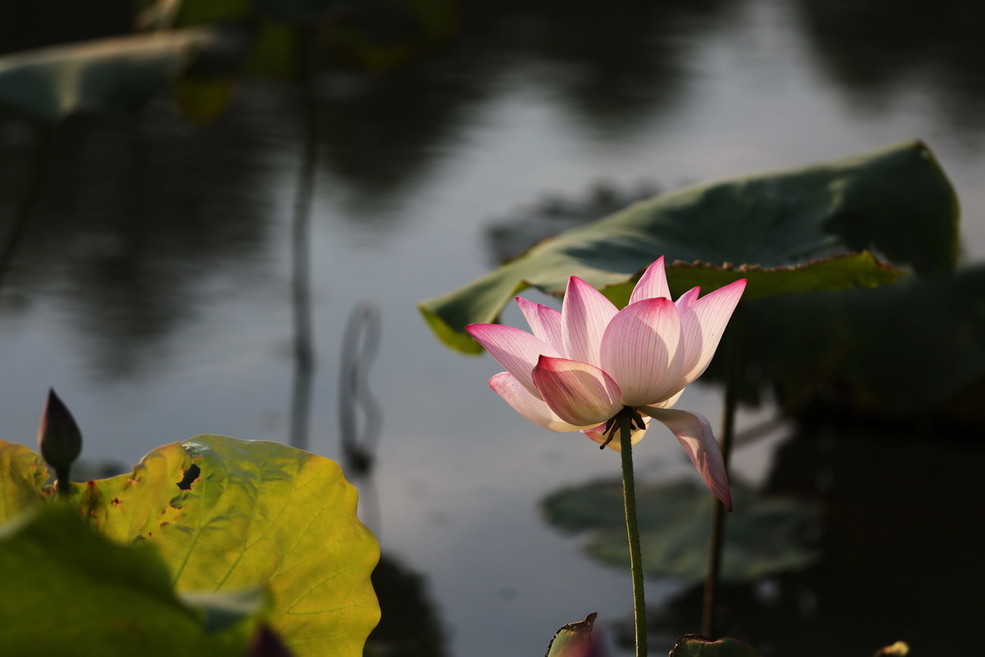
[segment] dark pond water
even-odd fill
[[[324,133],[311,232],[313,316],[317,354],[310,422],[310,449],[341,459],[336,398],[342,334],[351,309],[365,299],[379,308],[383,335],[369,384],[382,405],[383,425],[373,478],[361,483],[367,522],[378,532],[386,553],[413,574],[403,583],[423,596],[439,628],[432,653],[474,657],[541,654],[556,627],[599,610],[611,638],[631,608],[629,577],[583,556],[583,538],[563,535],[544,523],[538,504],[557,488],[617,474],[618,461],[574,436],[543,433],[519,418],[486,387],[494,361],[461,357],[440,346],[417,315],[414,302],[452,289],[487,271],[495,259],[487,230],[505,217],[523,216],[550,195],[581,202],[602,182],[624,191],[648,185],[663,187],[828,159],[915,137],[928,141],[958,189],[963,208],[963,259],[970,264],[985,258],[985,42],[980,37],[985,11],[979,3],[853,2],[750,0],[663,4],[628,0],[612,4],[503,2],[465,8],[460,34],[446,46],[391,74],[371,76],[334,72],[319,76],[317,87]],[[233,109],[213,126],[190,126],[161,98],[136,120],[74,119],[58,129],[31,222],[0,295],[0,433],[7,440],[31,443],[46,390],[54,385],[84,428],[87,457],[128,464],[156,445],[206,432],[287,441],[293,379],[290,229],[302,134],[296,94],[288,86],[245,85]],[[971,537],[982,519],[981,430],[898,425],[887,439],[875,428],[815,421],[806,426],[785,423],[734,455],[738,476],[822,501],[821,560],[811,569],[729,589],[724,630],[755,642],[771,655],[868,655],[894,640],[908,640],[923,655],[971,654],[985,572]],[[35,137],[27,123],[0,121],[0,227],[9,226],[29,180]],[[653,654],[668,650],[674,635],[698,629],[696,593],[680,581],[653,579],[647,593],[659,612]],[[642,478],[648,482],[691,473],[670,435],[652,435],[636,451]],[[720,390],[695,385],[678,405],[719,418]],[[743,410],[740,430],[776,415],[768,408]]]

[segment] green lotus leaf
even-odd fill
[[[766,496],[734,480],[731,487],[735,511],[729,515],[723,551],[722,576],[725,581],[752,581],[769,574],[803,568],[815,562],[818,553],[799,539],[817,520],[819,509],[815,503],[791,498]],[[644,570],[647,575],[673,577],[698,582],[704,579],[707,566],[707,549],[714,498],[696,480],[680,481],[639,486],[637,490],[639,527]],[[586,549],[591,556],[613,565],[628,566],[628,553],[622,503],[622,489],[620,481],[600,481],[561,490],[550,495],[542,504],[549,523],[562,530],[590,534]]]
[[[985,264],[960,269],[951,277],[932,280],[910,278],[895,285],[875,290],[824,292],[759,301],[746,305],[740,347],[745,364],[739,389],[753,401],[756,390],[775,391],[785,407],[796,412],[822,395],[826,403],[850,411],[906,417],[944,411],[955,417],[979,423],[984,416],[980,400],[985,378]],[[706,374],[711,378],[724,378],[723,367],[715,366]]]
[[[361,656],[366,637],[379,619],[379,608],[369,577],[380,555],[377,541],[356,517],[356,492],[333,461],[277,443],[239,440],[221,436],[200,436],[183,442],[166,445],[149,453],[129,474],[74,485],[71,502],[93,526],[118,544],[145,544],[157,547],[179,592],[236,592],[261,586],[270,591],[273,601],[265,618],[297,657],[329,655]],[[17,503],[28,509],[41,496],[52,498],[50,487],[41,489],[44,478],[38,473],[38,457],[25,448],[4,445],[0,453],[13,476],[2,478],[3,510],[10,515]],[[213,609],[211,618],[222,609]]]
[[[49,657],[54,654],[78,657],[121,657],[138,654],[147,657],[200,654],[218,657],[242,657],[265,602],[261,591],[238,592],[234,605],[224,596],[197,595],[193,604],[175,593],[168,568],[155,548],[145,542],[125,546],[107,540],[83,520],[76,510],[60,503],[37,507],[0,527],[0,618],[0,642],[4,653],[21,657]]]
[[[0,440],[0,523],[15,519],[28,509],[39,503],[42,498],[42,491],[49,477],[47,467],[39,453],[21,445]]]
[[[468,323],[497,321],[504,306],[516,294],[531,286],[552,294],[561,294],[569,276],[578,275],[617,301],[624,300],[641,271],[660,255],[667,256],[669,281],[675,294],[699,284],[707,291],[742,277],[750,280],[744,298],[751,299],[813,290],[879,286],[897,280],[904,265],[925,276],[951,272],[956,262],[958,209],[954,191],[929,149],[921,142],[908,142],[835,162],[697,186],[657,196],[593,223],[575,228],[535,245],[523,255],[456,291],[419,303],[420,312],[437,336],[450,347],[472,354],[482,350],[463,330]],[[895,266],[889,267],[871,254],[880,253]]]

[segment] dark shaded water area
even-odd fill
[[[540,655],[556,627],[595,611],[614,644],[631,609],[629,575],[584,556],[584,537],[562,534],[545,522],[538,505],[555,490],[618,474],[618,461],[585,439],[542,432],[514,414],[484,384],[498,368],[492,360],[460,357],[441,347],[418,316],[413,303],[456,287],[493,267],[497,247],[488,230],[503,223],[549,224],[550,207],[591,205],[602,187],[612,196],[829,159],[911,138],[927,140],[954,183],[962,203],[962,268],[975,268],[985,256],[985,44],[980,37],[985,11],[979,3],[853,2],[747,0],[666,5],[626,0],[602,8],[588,3],[471,3],[449,40],[389,72],[364,73],[328,67],[315,78],[322,138],[311,234],[311,302],[317,358],[312,390],[310,449],[343,461],[337,400],[343,334],[351,309],[368,300],[379,310],[383,337],[367,380],[384,418],[372,475],[358,478],[365,518],[389,556],[380,590],[392,635],[407,655]],[[36,125],[11,116],[0,119],[0,235],[6,235],[34,187],[38,190],[13,263],[0,288],[0,436],[31,445],[47,387],[55,386],[82,426],[88,459],[128,465],[155,446],[205,432],[288,441],[294,368],[291,284],[291,218],[304,134],[300,93],[289,83],[244,82],[231,109],[211,125],[191,125],[161,96],[135,118],[79,116],[65,121],[45,141]],[[979,413],[949,414],[946,403],[921,414],[918,394],[901,416],[846,413],[852,402],[820,385],[796,418],[785,416],[735,454],[736,476],[770,490],[819,502],[820,518],[805,540],[820,556],[811,567],[726,587],[721,631],[750,640],[770,656],[870,655],[880,646],[905,639],[919,655],[976,654],[975,628],[985,571],[975,539],[985,501],[979,480],[985,457]],[[698,630],[700,589],[678,579],[650,579],[655,654],[668,650],[677,634]],[[635,454],[643,482],[693,475],[670,435],[649,435]],[[713,384],[692,386],[678,404],[718,421],[722,390]],[[743,407],[739,431],[781,415],[768,389],[761,407]],[[889,357],[902,373],[913,352],[933,354],[941,339],[930,334]],[[30,39],[0,21],[0,51],[40,44]],[[961,409],[978,406],[977,387],[963,387]],[[970,296],[971,318],[984,301]],[[985,343],[975,323],[970,342]]]

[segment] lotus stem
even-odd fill
[[[632,409],[624,408],[619,414],[621,456],[624,503],[633,587],[636,657],[647,657],[647,630],[644,589],[644,580],[637,514],[631,437],[633,420]]]

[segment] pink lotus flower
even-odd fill
[[[642,438],[652,417],[671,429],[711,491],[731,510],[728,481],[721,453],[708,421],[698,414],[671,408],[686,387],[706,370],[747,282],[741,279],[700,298],[697,286],[682,295],[676,302],[671,300],[662,257],[648,267],[633,290],[628,306],[619,310],[599,291],[574,275],[569,279],[561,311],[519,297],[515,298],[532,332],[498,324],[471,324],[466,329],[507,371],[492,376],[488,385],[525,418],[549,430],[561,432],[581,431],[604,446],[619,450],[619,440],[610,440],[616,430],[611,422],[624,407],[631,408],[635,416],[632,439],[634,444]]]

